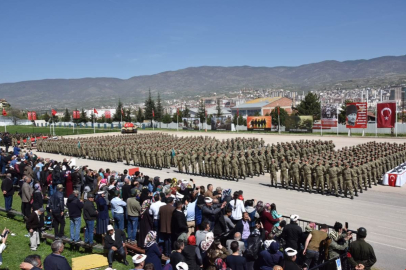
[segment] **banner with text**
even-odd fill
[[[304,116],[292,115],[285,118],[285,131],[294,132],[312,132],[313,122],[313,116]]]
[[[111,114],[110,110],[106,110],[104,114],[106,119],[111,119]]]
[[[269,130],[270,132],[272,125],[272,121],[271,116],[247,116],[247,129],[251,131],[254,130]]]
[[[231,132],[231,125],[232,121],[231,117],[224,117],[226,116],[220,117],[214,117],[214,115],[211,119],[211,130],[230,130]]]
[[[73,111],[73,119],[79,119],[80,117],[80,112],[78,110],[74,110],[76,111]]]
[[[354,103],[347,103],[346,106],[346,127],[349,128],[359,128],[363,129],[367,128],[368,117],[367,114],[367,102],[356,102]]]

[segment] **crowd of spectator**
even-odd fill
[[[107,252],[108,265],[112,269],[114,261],[119,261],[128,266],[126,245],[135,246],[145,250],[145,254],[136,254],[132,259],[135,269],[180,269],[184,270],[205,269],[211,270],[224,269],[241,270],[262,269],[307,269],[345,254],[351,254],[349,260],[355,269],[369,269],[376,261],[372,247],[364,241],[367,231],[363,228],[359,228],[357,240],[350,244],[353,232],[348,231],[338,221],[331,230],[325,225],[308,224],[304,229],[298,224],[299,216],[294,214],[287,218],[282,217],[274,203],[245,199],[243,191],[234,191],[211,185],[199,186],[192,180],[169,178],[163,180],[158,177],[152,178],[140,172],[130,176],[126,169],[122,172],[106,169],[93,170],[87,166],[76,167],[70,160],[59,161],[40,158],[28,151],[17,155],[10,153],[1,154],[7,162],[1,187],[5,198],[12,197],[6,203],[6,211],[12,210],[12,198],[14,194],[15,186],[19,186],[19,194],[22,202],[21,211],[24,216],[29,237],[31,250],[35,251],[40,243],[40,235],[46,221],[51,220],[54,231],[55,239],[51,246],[52,252],[44,261],[43,268],[47,270],[55,269],[54,264],[65,265],[63,269],[70,269],[68,262],[62,255],[65,241],[90,247],[94,246],[96,236],[100,236]],[[25,269],[39,269],[41,265],[41,258],[28,256],[20,268]],[[70,236],[65,235],[65,220],[69,220],[70,228]],[[80,232],[84,225],[85,231],[82,241]]]

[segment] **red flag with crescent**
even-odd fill
[[[57,113],[57,111],[53,109],[52,110],[52,114],[54,117]]]
[[[94,107],[94,114],[98,114],[98,112]]]
[[[5,108],[3,108],[2,113],[3,116],[7,116],[7,112],[6,112]]]
[[[32,120],[37,120],[37,116],[35,111],[31,112],[32,114]]]
[[[391,186],[395,187],[396,186],[397,174],[388,174],[388,185]]]
[[[27,115],[28,120],[32,120],[32,112],[28,112]]]
[[[395,126],[396,114],[396,103],[394,102],[390,102],[386,103],[378,103],[377,106],[377,122],[378,128],[392,128]]]

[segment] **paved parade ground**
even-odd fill
[[[406,237],[403,232],[406,221],[406,187],[401,188],[378,185],[361,194],[353,200],[340,197],[326,196],[299,191],[282,189],[268,186],[269,182],[269,173],[237,182],[199,176],[193,176],[175,172],[175,168],[159,170],[144,168],[140,167],[141,172],[151,177],[158,176],[162,179],[175,177],[179,179],[186,179],[193,178],[198,185],[206,185],[210,183],[217,187],[230,188],[234,190],[244,190],[244,198],[260,200],[277,204],[278,212],[284,215],[298,214],[302,219],[333,225],[336,221],[349,223],[349,228],[354,230],[362,226],[366,228],[368,232],[366,240],[373,246],[378,260],[375,266],[379,269],[404,269],[406,265]],[[385,142],[404,142],[404,138],[373,138],[349,137],[298,135],[239,134],[233,133],[177,132],[166,132],[183,136],[213,136],[220,140],[237,137],[250,137],[263,138],[266,143],[287,142],[305,139],[313,140],[317,139],[333,141],[337,149],[370,141]],[[122,163],[113,163],[82,159],[75,159],[76,165],[82,166],[87,164],[91,169],[108,168],[121,172],[134,166],[128,166]],[[42,157],[60,160],[66,156],[44,153],[37,153]],[[88,134],[80,136],[87,137],[101,134]],[[117,135],[120,133],[110,133],[107,135]],[[139,131],[141,133],[152,132],[154,131]]]

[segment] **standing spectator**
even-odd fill
[[[180,262],[185,262],[185,259],[183,255],[182,256],[182,252],[184,248],[184,243],[182,240],[178,240],[174,242],[174,250],[170,255],[170,263],[172,267],[172,269],[175,269],[177,264]]]
[[[264,270],[272,270],[275,265],[281,265],[283,262],[283,254],[279,249],[279,244],[277,241],[271,240],[266,240],[264,245],[265,249],[264,250],[260,252],[258,260],[256,263],[257,264],[259,269]]]
[[[214,198],[213,191],[213,186],[212,184],[208,184],[207,186],[207,190],[204,194],[204,197],[209,197],[213,199],[217,198],[215,196]]]
[[[124,230],[124,208],[127,204],[119,197],[120,195],[120,191],[115,189],[114,193],[114,197],[111,201],[111,209],[112,215],[114,219],[114,224],[116,229]]]
[[[33,200],[32,207],[33,211],[38,210],[38,209],[43,207],[43,196],[39,182],[34,185]]]
[[[247,270],[247,265],[246,260],[245,258],[241,256],[239,249],[239,244],[237,241],[233,241],[230,246],[232,253],[232,254],[227,256],[226,259],[227,266],[233,270]]]
[[[159,218],[161,223],[160,226],[160,230],[162,238],[164,241],[164,252],[165,256],[169,257],[172,249],[171,236],[171,227],[172,215],[175,209],[173,205],[173,197],[169,197],[166,199],[167,203],[167,204],[161,207],[160,206],[159,214]]]
[[[94,195],[90,192],[87,197],[87,199],[84,203],[83,210],[83,217],[86,224],[85,235],[85,244],[88,244],[92,246],[94,244],[93,240],[94,228],[94,223],[97,218],[98,214],[98,213],[94,205]]]
[[[146,248],[145,253],[147,257],[145,261],[146,264],[151,263],[154,265],[154,269],[157,270],[161,270],[162,268],[161,257],[162,255],[160,251],[156,242],[157,237],[157,233],[154,231],[149,231],[145,239],[144,247]]]
[[[30,247],[32,251],[36,251],[38,246],[40,243],[40,235],[39,237],[41,225],[40,218],[43,213],[44,213],[44,209],[40,208],[39,210],[33,211],[27,221],[26,226],[27,229],[30,235]]]
[[[197,246],[200,246],[201,242],[205,240],[206,238],[207,233],[211,232],[210,231],[210,226],[208,222],[203,222],[198,226],[200,227],[199,230],[196,231],[196,242]]]
[[[9,148],[11,144],[11,140],[8,134],[6,133],[3,139],[3,142],[5,146],[5,152],[7,153]]]
[[[106,196],[106,192],[102,191],[99,191],[96,200],[97,210],[98,214],[97,221],[96,232],[97,234],[101,234],[103,235],[107,233],[107,227],[109,223],[108,205],[107,204],[105,199],[103,198]]]
[[[64,256],[61,255],[64,250],[64,245],[62,241],[58,240],[57,240],[53,242],[51,246],[52,254],[49,255],[45,258],[43,266],[44,266],[44,270],[52,270],[56,269],[61,270],[72,270],[67,260]]]
[[[278,219],[282,217],[282,215],[278,214],[276,207],[276,206],[273,202],[271,205],[271,212],[272,216],[274,219]],[[279,226],[279,222],[278,222],[273,225],[275,226]]]
[[[298,250],[299,246],[300,239],[303,232],[301,227],[297,224],[299,217],[299,216],[294,214],[290,216],[290,224],[286,225],[282,232],[281,236],[286,242],[286,247],[294,249],[296,251]]]
[[[23,184],[21,188],[21,196],[22,204],[21,206],[25,221],[30,215],[31,213],[31,204],[30,202],[32,197],[33,191],[33,190],[30,184],[33,178],[26,176],[22,179],[24,180]]]
[[[241,233],[237,232],[234,235],[234,239],[230,239],[226,241],[226,246],[229,253],[234,253],[231,248],[231,243],[236,242],[239,244],[239,248],[238,251],[241,256],[244,253],[245,249],[245,244],[242,240],[241,242]]]
[[[64,213],[64,197],[62,192],[63,190],[63,186],[62,184],[58,184],[56,188],[56,192],[51,196],[49,204],[50,210],[52,214],[53,219],[53,223],[55,234],[55,239],[57,240],[61,238],[65,238],[64,233],[65,222]]]
[[[126,260],[126,253],[124,248],[125,244],[126,235],[125,234],[122,230],[118,229],[115,230],[112,225],[108,225],[107,229],[108,233],[105,237],[105,247],[108,251],[108,263],[110,268],[112,268],[114,254],[116,253],[122,258],[123,262],[126,266],[130,263]]]
[[[123,185],[121,190],[122,192],[122,197],[123,201],[127,202],[127,200],[130,196],[131,198],[131,192],[132,188],[131,184],[130,179],[127,175],[124,179],[124,185]]]
[[[76,242],[80,241],[81,218],[82,214],[82,210],[84,206],[83,202],[79,200],[78,195],[79,197],[79,192],[78,190],[74,190],[72,194],[69,197],[67,201],[67,207],[69,212],[70,224],[70,234],[72,242]]]
[[[138,246],[142,248],[145,242],[145,239],[149,231],[153,230],[153,222],[152,218],[149,214],[149,209],[151,201],[151,200],[148,199],[143,202],[141,206],[141,210],[140,215],[141,213],[139,225],[140,224],[139,229],[140,227],[139,234],[139,241]]]
[[[184,197],[185,209],[186,218],[187,222],[188,230],[188,237],[193,233],[195,232],[195,223],[196,225],[195,218],[195,212],[197,200],[197,198],[194,199],[194,201],[191,201],[191,197],[187,195],[187,196]]]
[[[279,223],[277,222],[282,221],[283,218],[274,219],[270,211],[270,205],[267,203],[263,209],[260,216],[261,221],[264,227],[265,232],[267,235],[272,232],[272,230],[274,226],[274,224]]]
[[[181,240],[185,242],[187,241],[187,236],[188,228],[186,218],[184,213],[182,210],[183,204],[181,200],[178,200],[176,204],[176,209],[174,210],[172,215],[171,226],[172,242],[176,242],[177,240]]]
[[[250,235],[251,232],[250,227],[250,218],[247,212],[244,212],[242,221],[241,226],[241,227],[236,229],[240,232],[241,232],[242,240],[244,242],[245,246],[246,249],[247,247],[247,240]]]
[[[3,261],[2,254],[6,247],[6,242],[9,234],[9,230],[6,228],[5,227],[1,235],[0,236],[0,242],[1,240],[0,247],[0,266],[2,265]],[[8,232],[7,234],[5,233]]]
[[[167,204],[161,201],[161,197],[159,193],[156,193],[154,196],[154,201],[151,205],[149,211],[149,213],[152,217],[153,215],[153,228],[157,233],[157,239],[161,240],[160,232],[159,211],[160,207],[165,205]]]
[[[210,229],[213,230],[214,228],[215,223],[219,216],[220,211],[226,206],[226,201],[222,204],[213,204],[213,200],[210,196],[205,198],[205,203],[206,203],[202,208],[203,221],[207,221],[210,225]]]
[[[245,204],[245,209],[249,216],[250,220],[250,227],[252,230],[255,226],[255,222],[259,217],[260,219],[259,213],[258,215],[256,208],[254,207],[254,203],[256,206],[256,201],[254,200],[247,200]]]
[[[316,266],[319,260],[320,252],[319,253],[320,248],[320,244],[326,240],[327,236],[328,227],[326,224],[322,224],[320,228],[320,230],[315,230],[311,231],[306,240],[305,246],[304,248],[303,255],[305,255],[305,262],[308,266],[310,269],[314,263]]]
[[[220,241],[216,240],[211,244],[207,254],[208,260],[208,265],[207,270],[216,270],[216,260],[219,258],[223,260],[229,255],[230,255],[227,250],[226,248],[221,245]]]
[[[346,232],[348,231],[343,232],[342,224],[338,222],[336,222],[334,226],[334,230],[329,233],[329,237],[331,240],[331,242],[328,247],[328,259],[330,260],[338,257],[345,252],[348,247],[348,241],[352,238],[352,234],[351,231]]]
[[[243,201],[239,199],[240,194],[236,191],[233,195],[233,201],[232,199],[229,203],[232,209],[231,220],[235,223],[233,224],[241,223],[244,211],[245,212],[246,212]]]
[[[192,270],[200,270],[200,266],[202,266],[202,258],[201,256],[199,247],[196,246],[196,239],[194,235],[192,235],[188,237],[187,244],[182,251],[182,255],[184,256],[186,264],[187,264],[189,269]]]
[[[79,192],[79,197],[81,197],[82,185],[82,181],[81,176],[79,172],[79,168],[75,167],[77,166],[72,166],[71,180],[72,182],[73,190],[78,190]]]
[[[301,270],[302,268],[297,265],[296,262],[297,256],[297,252],[295,249],[291,248],[286,248],[285,251],[286,255],[282,264],[283,270]]]
[[[13,182],[11,178],[11,174],[7,172],[5,180],[4,178],[1,184],[1,187],[5,202],[5,208],[6,212],[9,212],[11,210],[12,206],[14,191]]]
[[[367,232],[365,228],[361,227],[357,231],[357,240],[351,243],[348,251],[351,255],[349,259],[350,264],[357,269],[363,269],[370,270],[377,260],[375,255],[374,250],[370,244],[365,241],[366,235],[367,237]]]
[[[127,228],[128,236],[130,242],[135,243],[138,226],[141,209],[140,203],[136,200],[135,195],[136,197],[136,190],[132,189],[131,192],[130,196],[127,200],[127,206],[128,224]]]

